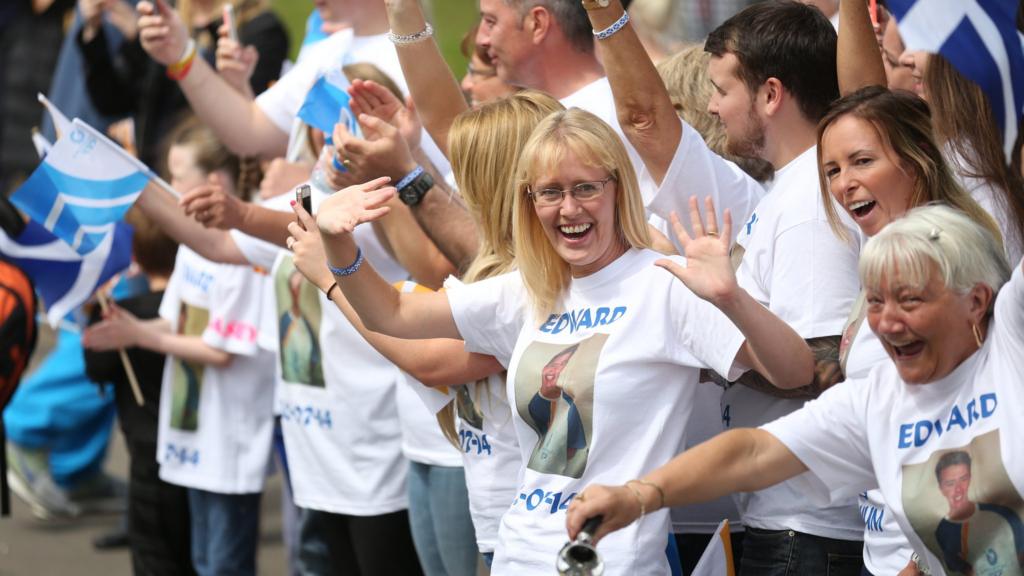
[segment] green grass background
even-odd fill
[[[460,54],[459,46],[462,38],[476,20],[478,15],[477,0],[431,0],[435,33],[447,62],[460,79],[466,67],[466,59]],[[298,51],[304,34],[305,21],[313,7],[311,0],[272,0],[271,5],[284,21],[290,33],[293,60]],[[362,2],[381,2],[384,0],[354,0]]]

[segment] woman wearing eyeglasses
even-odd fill
[[[798,335],[737,287],[730,267],[711,265],[728,259],[729,218],[719,236],[712,214],[704,231],[695,202],[691,207],[695,238],[679,233],[690,259],[666,258],[651,250],[641,197],[631,162],[614,131],[592,114],[575,109],[549,115],[531,135],[515,168],[518,183],[512,212],[514,244],[520,270],[436,294],[397,293],[364,262],[351,234],[356,225],[381,217],[388,210],[380,206],[395,193],[382,179],[344,190],[323,202],[317,218],[328,260],[345,295],[369,329],[404,338],[448,337],[465,339],[468,350],[510,359],[506,388],[524,463],[516,498],[502,519],[492,573],[549,573],[564,538],[565,511],[582,488],[592,482],[628,482],[640,503],[659,496],[661,487],[634,480],[666,461],[681,449],[686,421],[701,368],[709,367],[734,379],[750,366],[777,383],[810,382],[813,364],[810,351]],[[663,511],[607,539],[602,546],[609,574],[669,574],[665,551],[669,515]],[[543,417],[538,395],[549,402],[557,389],[557,402],[571,397],[575,423],[538,429]]]

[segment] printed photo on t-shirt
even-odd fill
[[[460,419],[468,425],[478,430],[483,430],[484,422],[484,415],[477,405],[476,396],[487,393],[487,379],[479,381],[476,385],[465,385],[457,387],[456,396],[456,403],[457,413]]]
[[[170,424],[172,428],[187,431],[197,431],[199,423],[199,401],[204,369],[204,364],[175,358],[173,362],[172,397]],[[177,322],[176,332],[181,335],[200,337],[209,323],[209,310],[181,302]]]
[[[608,334],[596,334],[573,345],[533,342],[526,349],[519,362],[515,384],[516,407],[521,418],[537,433],[538,439],[526,466],[538,472],[580,478],[585,472],[592,434],[594,383],[598,360]]]
[[[319,335],[322,314],[317,288],[307,281],[295,267],[291,256],[281,260],[274,277],[277,316],[279,325],[279,347],[283,380],[288,382],[325,388]]]
[[[1024,501],[1010,480],[1001,458],[999,429],[974,438],[967,446],[935,452],[926,462],[903,466],[902,493],[906,515],[914,529],[928,548],[940,559],[949,575],[992,576],[1021,576],[1024,572]]]

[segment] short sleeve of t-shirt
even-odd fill
[[[519,272],[515,271],[470,284],[463,284],[450,277],[444,284],[455,323],[470,352],[492,355],[507,369],[525,318],[525,292]]]
[[[259,324],[260,318],[262,289],[265,280],[249,267],[236,265],[221,265],[217,271],[218,279],[212,290],[211,301],[210,320],[202,335],[203,341],[208,345],[233,354],[248,356],[255,355],[258,349]]]
[[[275,263],[278,253],[282,251],[282,248],[276,245],[246,234],[238,230],[231,230],[230,233],[232,238],[239,250],[249,263],[253,265],[267,270],[271,270]]]
[[[1022,268],[1024,261],[1016,262],[1011,278],[1000,290],[995,307],[996,328],[997,332],[1005,332],[1010,339],[1020,345],[1020,349],[1024,349],[1024,272]]]
[[[680,220],[692,235],[689,219],[685,217],[689,212],[688,202],[690,197],[696,195],[701,199],[706,196],[712,196],[719,215],[729,208],[734,222],[734,239],[740,223],[745,222],[765,193],[764,188],[735,164],[712,152],[695,129],[681,120],[682,126],[682,135],[671,164],[659,186],[645,167],[639,174],[641,189],[645,194],[645,204],[650,211],[667,220],[673,211],[680,215]],[[675,243],[674,234],[669,237]]]
[[[736,356],[745,339],[739,329],[716,307],[693,294],[681,281],[673,280],[671,291],[670,313],[675,323],[677,338],[681,350],[685,350],[684,356],[691,355],[706,367],[726,376],[731,381],[736,379],[749,368],[736,363]],[[685,260],[679,256],[670,258],[685,266]]]
[[[866,392],[870,382],[863,380],[848,380],[827,390],[818,398],[808,403],[802,408],[761,427],[782,442],[811,471],[796,478],[806,486],[808,495],[821,505],[846,501],[869,489],[876,488],[877,483],[868,447],[867,416],[869,396]]]

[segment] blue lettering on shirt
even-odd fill
[[[529,493],[519,493],[518,500],[512,504],[514,505],[518,502],[523,503],[528,511],[532,512],[538,510],[551,514],[566,510],[570,502],[577,496],[576,492],[567,495],[562,492],[549,492],[538,488]]]
[[[943,432],[958,428],[962,430],[966,430],[981,420],[991,417],[996,411],[998,404],[997,395],[993,393],[988,393],[970,401],[962,407],[954,405],[947,417],[934,420],[923,420],[899,425],[898,444],[899,449],[924,446],[933,437],[941,437]]]
[[[754,224],[758,221],[758,218],[756,212],[751,214],[751,215],[748,221],[744,225],[745,230],[748,237],[752,232],[752,228]]]
[[[862,518],[868,531],[877,532],[883,532],[884,514],[884,510],[870,504],[865,503],[859,507]]]
[[[611,324],[624,316],[628,307],[620,306],[615,308],[599,307],[595,309],[587,308],[559,314],[551,314],[539,328],[541,332],[556,334],[568,330],[570,334],[580,330]]]
[[[211,283],[213,279],[212,275],[202,271],[186,266],[184,276],[186,282],[198,288],[203,292],[208,292]]]

